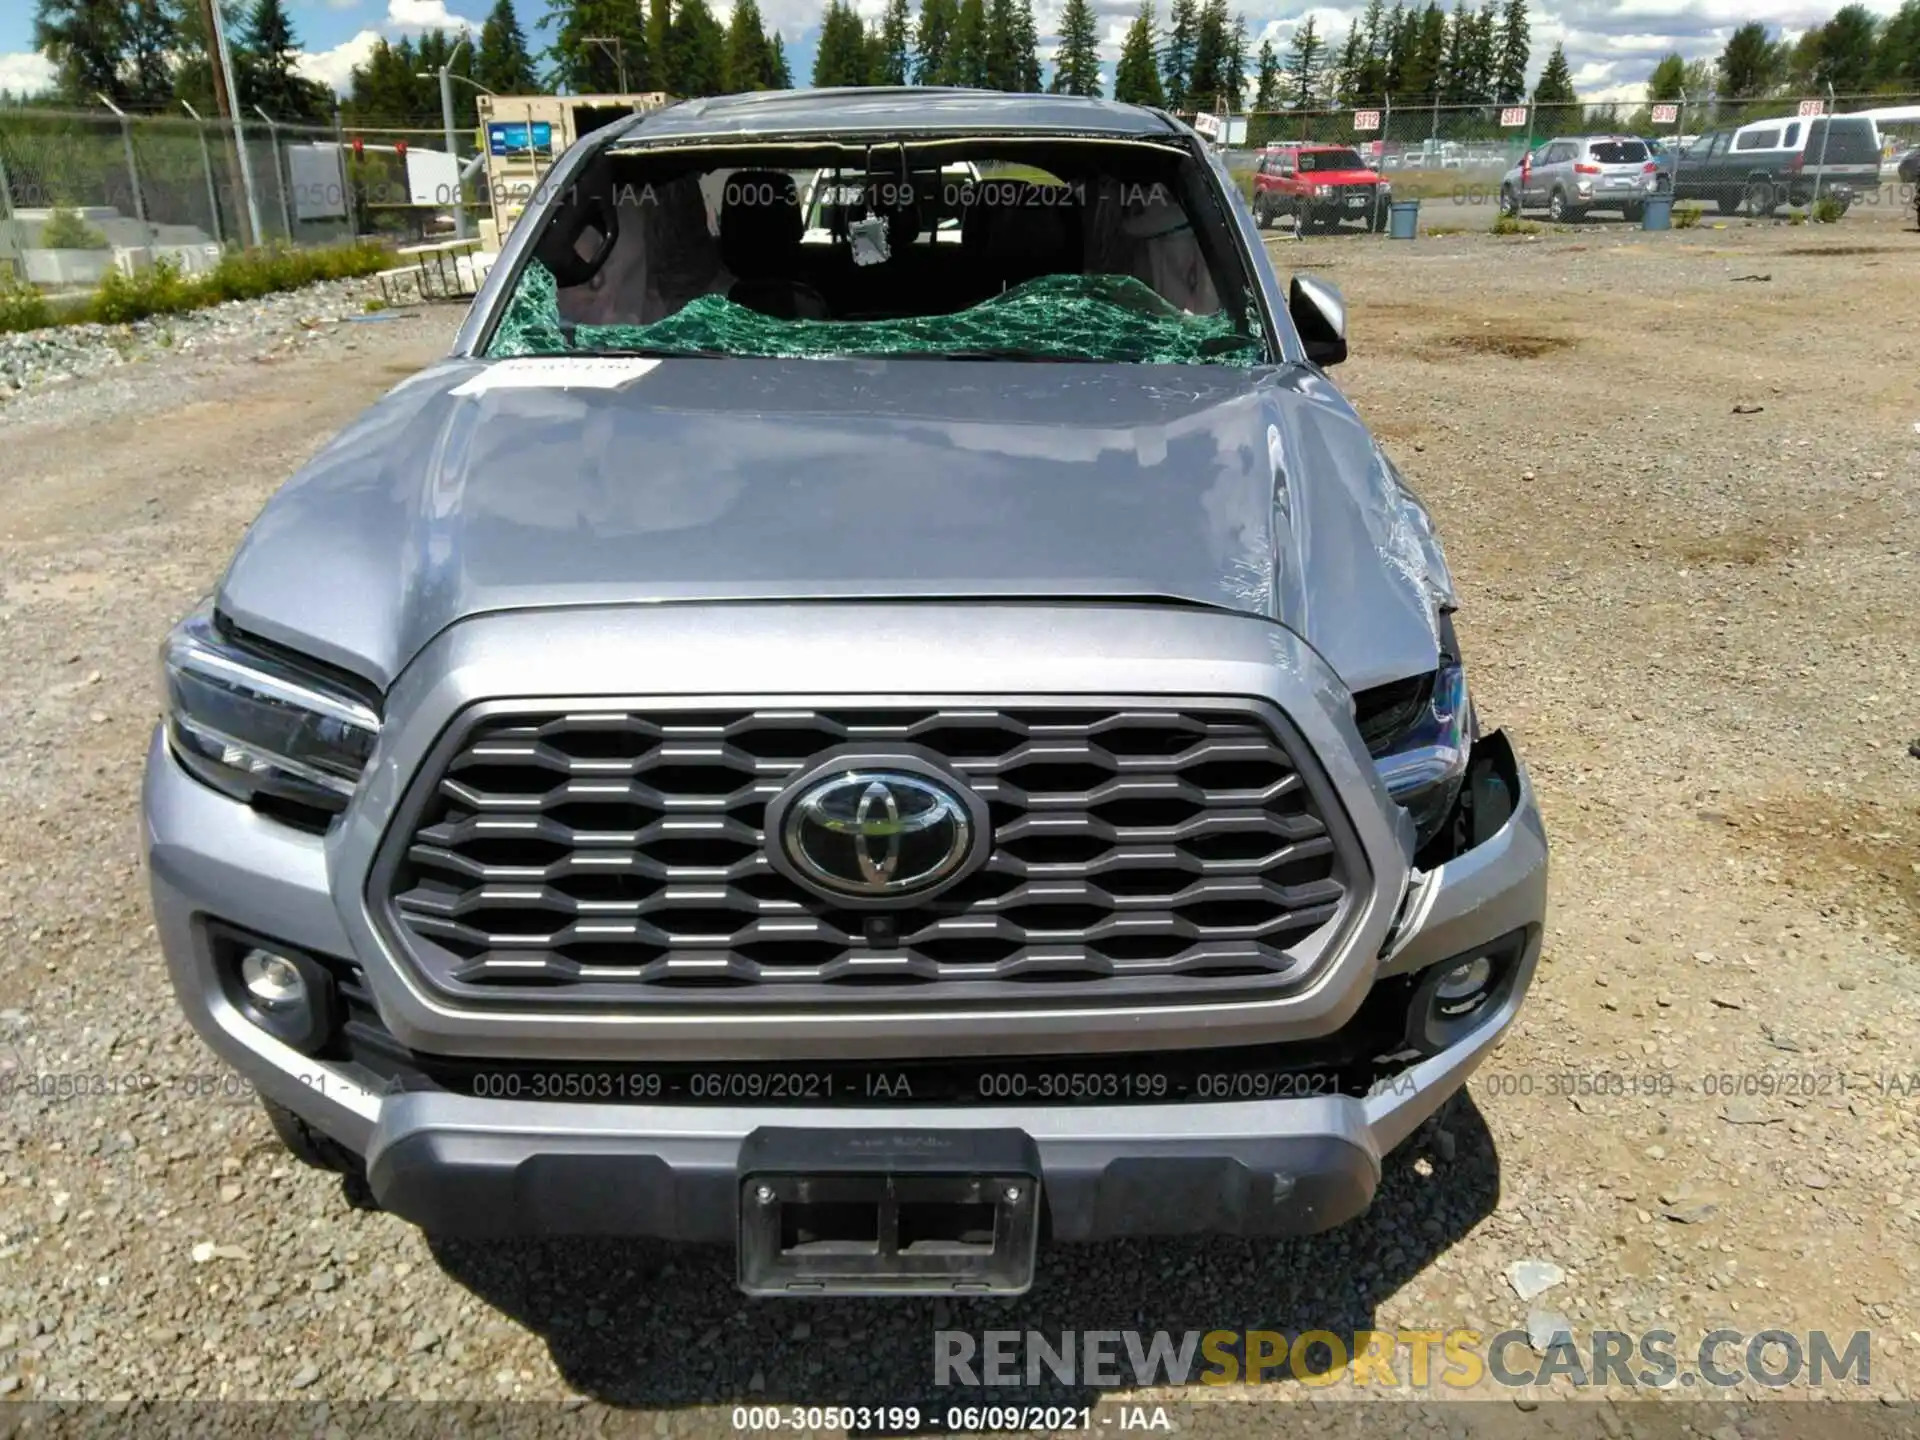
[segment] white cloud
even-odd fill
[[[464,31],[478,32],[480,23],[449,12],[445,0],[388,0],[388,14],[385,29],[403,33],[415,33],[433,30]]]
[[[352,69],[366,62],[380,36],[374,29],[363,29],[348,40],[325,51],[301,53],[296,60],[296,69],[305,77],[328,86],[338,93],[344,94],[349,88]]]
[[[51,88],[54,78],[54,67],[46,57],[36,52],[0,53],[0,89],[18,94],[31,94]]]
[[[365,62],[379,39],[439,30],[478,34],[480,23],[449,11],[444,0],[388,0],[386,17],[378,29],[367,28],[327,50],[302,52],[296,59],[296,69],[306,77],[326,85],[342,95],[348,90],[352,70]],[[328,0],[338,8],[347,8],[336,0]]]

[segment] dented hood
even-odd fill
[[[497,384],[511,372],[455,358],[398,385],[287,483],[255,522],[220,586],[219,606],[237,625],[386,685],[439,632],[465,617],[512,608],[649,603],[913,597],[1147,599],[1215,607],[1272,619],[1308,639],[1355,690],[1434,667],[1434,609],[1448,582],[1425,516],[1338,392],[1313,370],[939,361],[675,360],[633,363],[617,385]],[[565,374],[568,361],[490,362]]]

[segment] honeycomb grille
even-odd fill
[[[1310,963],[1299,943],[1337,915],[1348,885],[1339,852],[1300,774],[1271,730],[1252,714],[1199,708],[745,709],[715,713],[618,711],[486,718],[466,735],[430,794],[391,879],[392,917],[431,976],[462,988],[665,997],[673,990],[752,986],[764,996],[963,984],[1107,986],[1145,979],[1164,992],[1210,980],[1292,977]],[[825,752],[852,743],[937,757],[986,801],[994,835],[986,864],[921,906],[880,912],[837,906],[783,876],[768,862],[763,825],[767,803]]]

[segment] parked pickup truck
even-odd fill
[[[1269,146],[1260,153],[1254,176],[1253,208],[1260,227],[1268,228],[1277,217],[1292,216],[1301,232],[1335,228],[1353,220],[1374,231],[1385,230],[1392,186],[1351,147],[1301,144]]]
[[[1223,163],[1164,112],[1080,97],[864,88],[717,96],[618,120],[568,149],[509,238],[446,357],[398,384],[270,499],[211,594],[164,641],[165,712],[147,755],[143,834],[158,934],[181,1006],[206,1042],[257,1088],[280,1139],[302,1161],[347,1172],[360,1196],[441,1236],[641,1235],[731,1245],[750,1294],[1017,1293],[1030,1285],[1040,1239],[1318,1232],[1366,1210],[1391,1152],[1456,1094],[1516,1017],[1541,954],[1549,856],[1540,814],[1515,748],[1477,714],[1453,617],[1459,600],[1429,515],[1326,372],[1348,353],[1338,290],[1306,275],[1283,287]],[[843,215],[825,244],[808,244],[799,180],[831,166]],[[926,244],[953,183],[961,239]]]

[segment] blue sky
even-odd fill
[[[1536,71],[1556,42],[1565,44],[1580,92],[1586,97],[1632,99],[1657,58],[1675,49],[1689,58],[1716,56],[1733,27],[1756,17],[1791,35],[1824,21],[1840,0],[1556,0],[1533,6],[1533,63]],[[290,0],[290,8],[311,75],[339,86],[378,34],[394,37],[439,26],[471,25],[476,30],[492,0]],[[1255,40],[1270,36],[1281,51],[1302,20],[1311,13],[1322,35],[1340,36],[1362,6],[1313,6],[1282,0],[1248,0],[1240,6]],[[0,0],[0,88],[34,89],[46,84],[47,63],[31,51],[32,0]],[[805,84],[811,70],[822,0],[759,0],[768,24],[783,31],[795,79]],[[1096,0],[1111,83],[1111,64],[1139,0]],[[1044,59],[1050,53],[1060,0],[1034,0]],[[541,43],[536,25],[545,0],[516,0],[532,44]],[[1897,0],[1865,0],[1871,10],[1887,15],[1897,8]],[[878,15],[885,0],[856,0],[862,12]],[[729,0],[709,0],[723,17]]]

